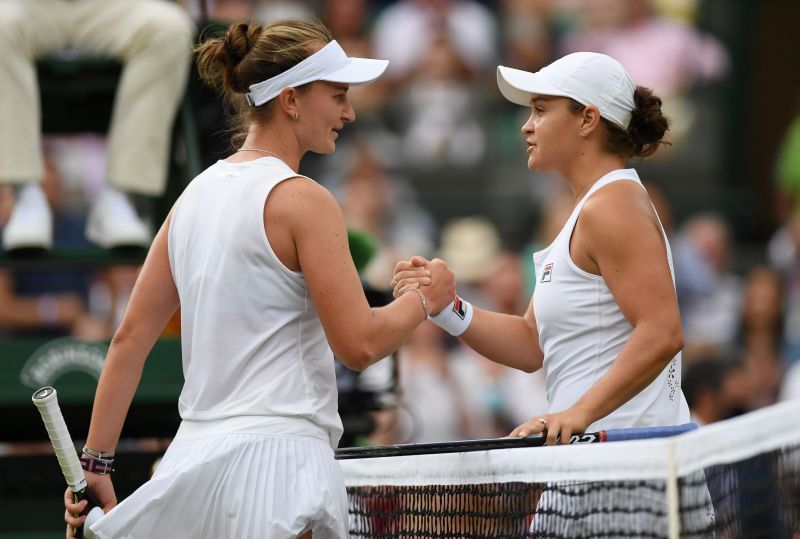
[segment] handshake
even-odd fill
[[[392,288],[392,294],[395,299],[410,291],[417,291],[420,295],[425,311],[430,320],[452,335],[457,336],[462,334],[467,328],[472,320],[473,310],[470,304],[457,296],[456,291],[455,273],[443,260],[436,258],[430,261],[420,256],[415,256],[407,261],[401,261],[396,264],[393,278],[390,284]]]

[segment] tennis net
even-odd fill
[[[489,441],[490,449],[452,444],[442,453],[426,453],[434,444],[365,449],[361,459],[358,450],[339,450],[338,457],[345,476],[349,501],[351,537],[385,538],[530,537],[541,538],[630,537],[674,538],[683,537],[744,537],[785,538],[800,537],[800,402],[787,402],[671,438],[626,440],[615,443],[548,447],[508,447],[513,441]]]

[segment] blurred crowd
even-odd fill
[[[779,225],[758,255],[739,260],[735,233],[721,206],[685,214],[669,188],[670,175],[689,171],[720,133],[709,132],[724,105],[698,101],[699,90],[722,84],[730,77],[732,58],[722,41],[699,26],[700,0],[263,0],[183,0],[180,4],[201,34],[214,22],[249,20],[269,22],[284,18],[321,18],[349,55],[390,59],[387,75],[374,84],[349,91],[358,120],[343,132],[333,156],[307,156],[300,171],[327,186],[341,202],[349,227],[375,237],[378,248],[361,274],[366,286],[387,290],[395,261],[414,255],[443,258],[456,271],[460,294],[477,306],[522,315],[535,285],[531,254],[550,243],[571,211],[572,200],[558,177],[528,171],[520,129],[529,111],[501,100],[494,73],[498,64],[534,71],[561,55],[580,50],[602,51],[620,60],[638,84],[654,88],[672,122],[669,146],[650,168],[639,168],[672,244],[678,295],[685,331],[683,388],[697,423],[714,422],[789,398],[800,398],[800,190],[800,117],[786,134],[769,181],[775,181]],[[415,442],[503,436],[518,424],[546,410],[543,378],[492,364],[430,323],[423,323],[396,356],[399,384],[394,406],[376,414],[375,443]],[[90,339],[109,339],[119,320],[138,268],[114,265],[87,272],[27,272],[0,268],[0,338],[70,335]],[[109,178],[109,144],[103,135],[45,136],[43,143],[44,175],[37,179],[53,215],[53,249],[88,248],[92,240],[83,234],[93,201],[103,193]],[[211,98],[197,104],[195,117],[205,165],[228,154],[223,108]],[[11,178],[0,178],[0,226],[10,220],[21,191]],[[682,180],[703,183],[703,176]]]

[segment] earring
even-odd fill
[[[299,115],[296,111],[293,115],[293,119],[296,120],[300,119],[299,118]]]

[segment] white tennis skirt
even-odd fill
[[[315,539],[347,537],[347,500],[343,476],[328,443],[312,438],[243,433],[225,433],[193,440],[176,439],[169,447],[152,478],[92,526],[91,530],[100,538],[189,538],[238,539],[293,538],[311,530]]]

